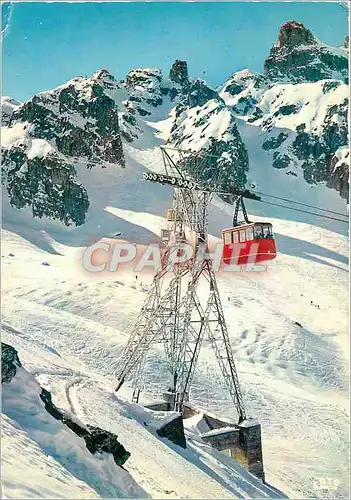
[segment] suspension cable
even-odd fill
[[[340,213],[329,209],[319,208],[319,207],[292,200],[261,192],[257,190],[251,189],[250,188],[250,192],[259,194],[291,203],[326,212],[331,214],[343,216],[349,218],[348,214]],[[184,150],[166,145],[160,147],[162,148],[177,151],[181,151],[185,153],[196,154],[201,156],[201,153],[195,151],[189,150]],[[214,158],[218,159],[223,158],[219,155],[207,154],[205,152],[202,154],[209,158]],[[216,192],[216,194],[223,194],[230,195],[236,193],[220,192]]]
[[[303,213],[304,213],[327,219],[333,220],[344,223],[349,224],[349,221],[338,218],[333,217],[322,214],[320,214],[313,212],[308,211],[293,207],[286,206],[284,205],[271,202],[263,200],[253,200],[273,206],[275,206],[296,211]]]
[[[315,206],[300,202],[281,197],[280,197],[273,195],[254,190],[249,191],[255,193],[259,194],[283,201],[284,201],[311,208],[319,210],[333,214],[338,215],[349,218],[348,214],[341,213],[333,211],[329,209],[320,208]]]

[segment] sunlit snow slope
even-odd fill
[[[87,188],[91,204],[85,224],[78,228],[64,228],[58,223],[33,219],[26,212],[10,208],[4,199],[3,244],[3,340],[16,348],[25,368],[34,375],[41,385],[52,392],[55,404],[77,415],[83,422],[95,424],[116,433],[131,455],[125,466],[139,486],[153,497],[212,498],[256,498],[280,496],[277,487],[291,497],[324,497],[323,484],[329,479],[337,483],[335,496],[347,498],[348,470],[348,249],[347,226],[287,210],[251,203],[249,207],[252,218],[269,220],[274,224],[279,255],[264,272],[227,273],[217,277],[248,415],[259,419],[262,426],[264,459],[267,482],[275,488],[265,486],[230,459],[214,451],[199,441],[196,424],[187,424],[188,449],[184,452],[158,438],[143,424],[153,416],[127,401],[128,387],[117,398],[112,391],[119,356],[145,298],[150,277],[136,279],[134,272],[90,274],[83,270],[81,256],[87,245],[121,232],[121,239],[141,244],[159,241],[159,232],[166,209],[171,205],[172,193],[169,188],[141,181],[145,169],[161,169],[161,153],[150,144],[149,150],[126,146],[126,169],[96,168],[88,171],[84,164],[77,168],[81,180]],[[276,171],[267,175],[270,156],[259,147],[262,141],[256,128],[243,121],[238,126],[249,151],[251,180],[256,182],[260,190],[296,198],[345,212],[346,206],[336,192],[320,186],[303,185]],[[238,418],[225,390],[210,346],[205,341],[191,393],[192,401],[197,407],[234,421]],[[147,365],[144,399],[158,399],[164,387],[167,368],[161,351],[154,350]],[[48,457],[43,457],[37,441],[7,415],[5,424],[15,426],[17,434],[5,433],[5,445],[26,451],[39,466],[43,459],[48,468]],[[219,238],[221,229],[231,225],[231,207],[216,199],[211,207],[210,234]],[[20,490],[7,487],[17,457],[12,450],[6,457],[3,467],[5,496],[16,499]],[[67,492],[62,489],[61,498],[69,498],[78,487],[88,495],[91,487],[97,496],[108,497],[108,487],[98,489],[92,484],[81,485],[78,475]],[[61,468],[54,478],[48,475],[44,497],[55,495]],[[33,495],[39,494],[33,481]]]

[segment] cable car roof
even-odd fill
[[[256,221],[256,222],[241,224],[243,225],[227,228],[223,229],[222,232],[230,231],[234,231],[241,230],[247,228],[252,227],[256,225],[267,225],[273,227],[272,224],[273,223],[265,222],[260,222]]]

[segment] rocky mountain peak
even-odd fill
[[[276,82],[288,82],[292,83],[313,82],[325,79],[339,79],[347,83],[348,79],[348,58],[347,51],[343,48],[336,48],[328,46],[317,39],[308,28],[301,23],[296,21],[290,21],[283,24],[279,32],[278,39],[276,43],[271,47],[270,53],[264,64],[264,71],[267,77]]]
[[[166,98],[173,102],[176,97],[179,93],[181,89],[179,85],[164,79],[163,75],[161,70],[156,68],[137,68],[128,73],[125,80],[125,88],[129,95],[129,98],[125,105],[131,114],[136,112],[142,117],[151,115],[156,107],[161,106]]]
[[[186,61],[176,60],[173,64],[170,70],[169,77],[170,80],[181,85],[187,85],[189,80],[188,77],[188,70],[187,63]]]
[[[108,94],[117,84],[112,81],[113,77],[105,70],[100,70],[89,77],[78,77],[52,90],[34,95],[30,100],[14,108],[9,117],[4,133],[5,142],[2,142],[3,172],[2,181],[6,186],[10,204],[17,208],[31,207],[33,216],[59,219],[66,225],[74,224],[79,225],[84,223],[89,201],[86,190],[77,180],[75,165],[78,159],[87,163],[88,169],[106,162],[125,167],[125,161],[122,144],[118,110],[115,100]]]
[[[130,71],[126,76],[126,86],[129,91],[134,90],[138,87],[150,87],[154,84],[160,83],[162,80],[162,73],[160,69],[154,68],[138,68]]]
[[[94,73],[93,74],[91,78],[92,81],[102,84],[106,84],[104,83],[111,84],[112,82],[116,82],[116,81],[114,77],[108,70],[104,69],[100,69]]]
[[[304,45],[314,45],[318,43],[316,39],[312,33],[309,29],[305,27],[303,23],[295,21],[288,21],[281,26],[278,37],[275,47],[281,49],[283,48],[290,49],[297,46]]]
[[[6,125],[10,123],[11,117],[16,108],[22,104],[18,101],[9,96],[2,96],[1,99],[1,123],[2,125]]]

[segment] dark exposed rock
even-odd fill
[[[226,85],[225,90],[227,92],[231,95],[234,96],[240,94],[246,87],[244,83],[243,82],[239,82],[233,81]]]
[[[40,397],[44,404],[44,406],[47,412],[57,420],[63,420],[63,416],[62,412],[58,410],[58,408],[53,404],[51,394],[50,392],[43,388],[40,394]]]
[[[187,85],[189,81],[188,76],[188,72],[187,63],[186,61],[176,60],[173,64],[170,70],[169,77],[170,80],[174,82],[183,86]]]
[[[90,80],[82,78],[79,86],[72,83],[63,88],[36,95],[13,112],[12,122],[30,122],[29,135],[34,138],[49,140],[54,140],[57,150],[64,155],[89,159],[107,161],[124,167],[125,163],[119,129],[118,114],[115,103],[105,92],[106,88],[102,84],[101,77],[107,74],[103,71],[96,73]],[[74,113],[78,117],[74,119],[70,118]],[[111,81],[112,76],[107,78]]]
[[[4,126],[8,125],[11,121],[12,115],[14,111],[17,107],[21,105],[22,104],[18,101],[10,97],[6,96],[5,96],[1,98],[1,125]]]
[[[126,82],[126,87],[130,90],[134,90],[138,86],[150,83],[151,78],[157,80],[160,84],[162,80],[162,75],[160,70],[156,69],[135,69],[137,70],[132,70],[127,74],[125,82]]]
[[[248,155],[236,125],[234,116],[226,106],[223,100],[215,90],[211,88],[202,79],[190,80],[180,97],[179,102],[175,109],[175,119],[170,132],[169,142],[182,149],[190,149],[192,141],[198,140],[203,141],[203,146],[199,151],[204,154],[201,163],[201,172],[199,172],[196,161],[192,157],[184,160],[183,168],[201,184],[206,185],[220,176],[220,188],[230,192],[237,187],[244,187],[246,180],[246,173],[248,169]],[[214,137],[210,131],[213,120],[222,124],[222,132]]]
[[[182,166],[191,176],[195,176],[197,182],[205,186],[219,178],[219,188],[224,191],[231,192],[235,189],[244,187],[246,180],[246,173],[248,169],[248,156],[246,148],[241,138],[236,125],[235,118],[226,107],[221,99],[217,97],[208,100],[209,95],[199,97],[199,102],[205,101],[196,114],[191,113],[191,108],[185,106],[184,100],[177,106],[176,120],[171,131],[170,140],[175,146],[185,150],[190,148],[183,142],[188,139],[192,140],[191,135],[188,137],[184,132],[188,129],[200,129],[200,140],[204,138],[203,156],[201,163],[201,172],[199,172],[197,160],[191,157],[186,159]],[[221,116],[220,120],[228,126],[223,128],[221,135],[215,138],[210,135],[207,130],[212,120],[217,118],[216,114]],[[225,194],[223,199],[227,199]]]
[[[305,27],[302,23],[294,21],[290,21],[283,24],[281,28],[278,36],[278,40],[276,44],[276,48],[286,48],[291,49],[297,46],[304,45],[316,45],[317,41],[310,30]]]
[[[337,88],[342,84],[340,81],[334,80],[329,80],[331,81],[326,81],[323,85],[323,94],[326,94]]]
[[[297,129],[297,134],[292,146],[292,150],[298,159],[303,161],[302,165],[305,180],[309,183],[327,182],[327,185],[332,186],[343,192],[343,197],[346,198],[346,185],[345,180],[346,172],[344,168],[333,169],[333,158],[337,150],[347,143],[348,131],[347,126],[348,98],[340,103],[330,106],[327,110],[322,130],[318,135],[312,132],[307,133],[303,123]],[[336,180],[340,176],[339,181]]]
[[[302,23],[294,21],[290,21],[283,24],[280,30],[277,41],[271,49],[269,57],[265,60],[264,69],[265,73],[270,79],[278,81],[284,81],[287,79],[294,82],[316,81],[329,78],[333,78],[335,73],[338,73],[343,80],[347,83],[348,77],[348,59],[346,53],[342,53],[342,50],[334,50],[319,42],[314,36],[310,30],[305,27]]]
[[[136,109],[140,115],[144,117],[146,116],[150,116],[151,114],[150,112],[140,107],[137,107]]]
[[[101,453],[104,452],[110,453],[113,455],[115,463],[118,465],[123,465],[127,461],[131,454],[117,441],[117,436],[112,433],[99,428],[98,427],[88,426],[89,432],[85,437],[86,445],[89,451],[93,454],[97,452]]]
[[[18,352],[11,346],[5,343],[1,342],[1,363],[2,383],[10,383],[13,378],[16,374],[17,367],[22,367],[18,356]]]
[[[273,161],[272,165],[274,168],[281,169],[287,168],[290,164],[291,160],[289,156],[286,154],[281,154],[277,152],[276,151],[273,155]]]
[[[175,85],[169,82],[164,81],[161,70],[157,69],[139,68],[131,71],[127,74],[125,84],[126,89],[129,94],[129,98],[126,105],[129,111],[135,110],[139,115],[143,117],[151,115],[150,109],[157,107],[163,104],[165,96],[168,96],[173,101],[179,92],[179,88]]]
[[[76,181],[76,172],[74,164],[78,158],[86,161],[90,168],[97,164],[106,162],[125,167],[117,106],[114,100],[109,96],[109,92],[120,88],[114,78],[108,71],[103,69],[93,74],[90,78],[78,77],[71,80],[66,84],[53,90],[35,95],[27,102],[14,108],[8,127],[17,127],[23,124],[22,139],[3,151],[2,183],[6,186],[11,204],[18,209],[30,206],[34,217],[46,217],[59,220],[68,225],[73,224],[80,225],[84,223],[89,204],[87,192],[83,186]],[[124,115],[128,118],[128,109]],[[37,155],[32,151],[38,150]]]
[[[37,156],[27,158],[25,147],[20,148],[13,148],[3,151],[2,160],[2,182],[6,185],[11,205],[17,208],[31,207],[34,217],[50,217],[61,221],[66,225],[74,224],[79,225],[83,224],[85,220],[85,215],[89,206],[89,202],[86,190],[81,184],[76,181],[76,172],[73,166],[65,162],[54,153],[43,157]]]
[[[285,140],[288,136],[288,134],[282,132],[276,137],[272,137],[268,139],[262,144],[262,148],[265,150],[276,149],[281,146],[281,145]]]
[[[346,37],[345,35],[344,43],[344,47],[347,49],[349,49],[349,35],[347,35]]]
[[[284,105],[279,108],[274,114],[274,116],[283,115],[283,116],[287,116],[292,114],[296,114],[299,110],[300,109],[297,105],[291,104],[287,105]]]
[[[230,95],[234,97],[238,96],[237,100],[233,102],[232,109],[235,114],[242,115],[247,115],[253,111],[261,98],[263,92],[271,86],[271,82],[262,75],[253,73],[247,69],[246,69],[233,74],[220,90],[220,94],[222,97]]]
[[[342,158],[338,158],[336,154],[330,157],[327,167],[329,172],[327,184],[328,187],[335,189],[339,192],[342,198],[349,202],[349,178],[350,156],[349,151]]]
[[[232,108],[234,112],[235,113],[239,115],[245,115],[249,113],[256,105],[259,102],[254,97],[250,96],[244,96],[239,98],[237,104]]]
[[[254,122],[259,119],[261,119],[264,115],[264,114],[261,108],[257,106],[251,114],[248,119],[249,124],[250,123]]]
[[[84,439],[88,450],[93,454],[97,452],[100,453],[104,452],[112,454],[114,460],[117,465],[122,466],[127,461],[130,456],[130,454],[119,442],[116,435],[110,432],[94,426],[83,427],[79,424],[62,413],[52,401],[51,395],[49,391],[42,389],[40,397],[44,404],[45,408],[56,420],[60,420],[65,425],[71,429],[77,436]]]
[[[160,437],[164,437],[168,439],[175,444],[183,448],[186,448],[186,441],[184,432],[184,428],[182,416],[179,415],[156,431]]]
[[[262,144],[262,150],[275,150],[272,163],[273,167],[279,169],[286,169],[292,165],[299,166],[303,171],[303,178],[308,184],[327,183],[327,187],[333,187],[338,190],[342,197],[348,200],[347,168],[341,166],[335,158],[336,152],[348,143],[348,110],[349,102],[347,96],[346,87],[340,80],[326,80],[309,86],[314,103],[321,101],[321,107],[316,109],[311,105],[308,99],[304,102],[294,96],[295,90],[291,85],[280,85],[261,96],[262,102],[265,109],[264,115],[258,106],[255,111],[259,110],[256,117],[254,112],[248,117],[248,122],[261,120],[259,126],[270,135]],[[295,115],[297,119],[289,121],[282,119],[290,115]],[[304,122],[294,125],[300,116],[308,120]],[[290,170],[288,175],[297,175]],[[300,90],[298,85],[296,91]],[[329,97],[324,97],[327,93]]]
[[[206,82],[200,79],[196,79],[191,81],[187,87],[187,91],[183,93],[176,108],[176,116],[178,116],[187,108],[202,106],[214,98],[224,104],[222,100],[219,96],[217,92],[206,85]]]

